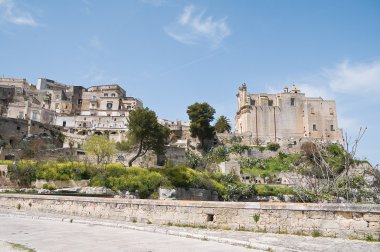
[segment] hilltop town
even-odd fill
[[[168,131],[164,140],[165,146],[163,151],[147,148],[142,155],[137,149],[126,146],[130,136],[128,119],[132,111],[144,111],[143,102],[136,98],[128,96],[126,91],[118,84],[97,85],[86,88],[82,86],[64,84],[44,78],[38,79],[35,86],[24,79],[0,78],[0,100],[1,116],[0,120],[1,158],[17,164],[27,159],[48,162],[54,167],[60,162],[82,162],[95,165],[117,164],[127,166],[133,157],[133,166],[144,167],[188,167],[203,172],[213,172],[235,176],[241,185],[257,187],[246,195],[232,196],[222,190],[213,196],[214,186],[198,185],[187,185],[195,191],[184,197],[195,197],[197,190],[207,190],[199,194],[199,199],[238,199],[264,196],[260,200],[284,200],[283,195],[294,195],[286,200],[316,201],[326,193],[316,193],[321,188],[328,191],[331,185],[320,185],[316,188],[312,188],[317,175],[320,181],[330,178],[338,179],[343,171],[347,170],[349,176],[364,176],[368,193],[359,197],[346,198],[330,195],[337,200],[364,200],[375,201],[379,200],[376,187],[378,180],[376,171],[369,163],[354,159],[354,154],[343,148],[344,139],[338,124],[335,101],[308,97],[295,86],[287,88],[278,94],[248,93],[246,84],[239,86],[237,96],[237,109],[234,130],[230,130],[228,119],[222,119],[222,128],[209,126],[209,135],[202,138],[194,134],[192,122],[171,121],[157,118],[158,123]],[[50,188],[57,189],[71,186],[59,180],[72,180],[71,175],[66,174],[63,179],[56,175],[43,175],[37,176],[42,181],[32,184],[38,188]],[[95,136],[103,137],[104,145],[113,146],[104,156],[89,149],[89,145],[103,147],[95,141],[89,141]],[[212,121],[215,110],[206,103],[196,104],[190,108],[201,111],[209,110],[209,118],[204,123],[208,124]],[[125,186],[115,186],[98,183],[116,191],[125,190]],[[174,197],[173,193],[161,191],[159,198]],[[329,164],[322,173],[314,170],[324,166],[323,162]],[[304,191],[315,190],[313,198]],[[181,198],[180,194],[181,188],[176,188],[176,197]],[[91,179],[83,185],[95,185]],[[157,190],[153,188],[145,197]],[[323,160],[316,161],[319,157],[323,155]],[[347,158],[354,160],[347,164]],[[256,193],[260,185],[264,186]],[[294,188],[299,188],[295,195]],[[73,181],[70,185],[78,185]],[[134,191],[126,190],[135,195]],[[9,172],[4,170],[3,175]]]
[[[0,207],[10,212],[16,206],[17,212],[34,213],[67,214],[89,218],[124,220],[135,223],[195,228],[200,227],[266,232],[281,232],[317,236],[354,237],[358,239],[374,240],[379,238],[377,212],[369,207],[380,202],[380,171],[365,160],[355,159],[355,151],[361,138],[356,139],[355,145],[349,148],[338,125],[335,101],[309,97],[294,85],[276,94],[248,93],[246,83],[238,87],[235,129],[231,129],[229,119],[224,116],[219,117],[213,125],[215,109],[205,102],[192,104],[187,109],[190,122],[172,121],[157,118],[155,112],[144,107],[141,100],[128,96],[126,91],[118,84],[109,84],[87,87],[64,84],[48,79],[38,79],[36,86],[23,79],[0,78]],[[240,203],[222,207],[206,201],[218,201],[269,202],[317,202],[322,204],[317,213],[307,205],[284,206],[277,209],[275,205],[259,206]],[[324,202],[345,203],[365,203],[362,208],[352,207],[339,212]],[[103,197],[104,201],[93,200],[81,202],[67,196]],[[326,226],[326,218],[332,214],[336,220],[333,224]],[[180,200],[192,200],[191,205],[180,205]],[[350,225],[349,231],[343,230],[342,225]],[[104,198],[111,198],[116,204],[108,202]],[[61,205],[68,200],[71,207]],[[283,222],[285,213],[289,222]],[[360,212],[375,212],[364,215]],[[272,211],[279,211],[275,217]],[[340,222],[343,215],[346,222]],[[361,130],[359,137],[366,132]]]

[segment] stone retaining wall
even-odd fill
[[[64,188],[81,187],[85,187],[89,186],[90,182],[90,180],[69,180],[65,181],[61,180],[53,180],[49,181],[41,179],[42,180],[38,180],[38,179],[34,182],[32,182],[32,187],[34,187],[38,189],[42,189],[45,184],[51,185],[57,188]]]
[[[369,238],[380,239],[380,205],[338,204],[318,204],[251,202],[213,202],[179,201],[168,201],[129,199],[115,199],[80,197],[0,194],[0,208],[15,211],[24,211],[30,213],[48,213],[115,220],[133,222],[141,222],[159,224],[188,225],[197,227],[202,226],[271,232],[278,232],[298,234],[310,234],[348,238]]]

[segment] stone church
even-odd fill
[[[265,144],[271,142],[276,142],[285,145],[297,145],[300,141],[320,140],[326,142],[339,143],[343,143],[342,131],[338,126],[338,122],[336,110],[336,104],[334,100],[325,100],[320,97],[307,97],[294,84],[291,90],[284,88],[283,92],[275,94],[256,93],[252,94],[248,93],[246,84],[242,84],[239,88],[237,96],[238,102],[238,109],[235,120],[235,133],[242,134],[248,136],[252,139],[252,144]]]

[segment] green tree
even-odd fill
[[[128,119],[128,125],[129,129],[128,134],[128,145],[131,147],[129,148],[137,151],[136,155],[131,158],[127,164],[132,167],[132,163],[139,157],[145,155],[148,150],[152,150],[158,155],[164,154],[165,150],[165,143],[169,135],[169,129],[159,124],[155,112],[150,110],[147,108],[139,108],[135,110],[130,112]]]
[[[214,127],[210,126],[210,122],[214,119],[215,109],[211,107],[208,103],[198,103],[188,106],[187,113],[191,122],[190,127],[191,137],[198,137],[202,147],[204,148],[204,140],[213,138],[214,132]]]
[[[228,132],[229,134],[231,130],[231,126],[229,120],[226,116],[220,116],[217,120],[217,121],[215,125],[215,131],[218,133],[223,133]]]
[[[95,135],[93,135],[88,138],[87,139],[82,146],[86,153],[96,156],[97,160],[97,164],[103,163],[102,162],[106,159],[110,159],[115,153],[115,144],[105,136]]]

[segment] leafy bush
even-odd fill
[[[243,184],[236,175],[232,174],[227,175],[220,173],[197,171],[186,166],[167,167],[163,169],[152,168],[148,169],[135,167],[126,167],[120,164],[94,165],[78,162],[66,162],[60,163],[51,161],[45,162],[21,161],[11,166],[9,171],[12,179],[18,181],[21,186],[30,186],[31,182],[36,179],[55,180],[67,180],[71,179],[75,180],[86,179],[90,179],[90,186],[104,186],[115,191],[123,191],[127,190],[132,193],[138,193],[141,198],[157,198],[157,192],[159,187],[170,188],[182,187],[183,188],[194,188],[205,189],[217,192],[220,199],[225,200],[239,200],[248,198],[256,193],[254,186],[248,186]],[[48,182],[43,188],[51,190]]]
[[[288,155],[281,153],[276,157],[265,159],[260,159],[253,157],[246,158],[242,158],[240,162],[240,166],[243,173],[248,173],[255,177],[272,177],[276,174],[282,171],[288,171],[293,170],[293,164],[300,158],[300,154],[290,154]]]
[[[294,190],[290,187],[277,186],[269,185],[256,185],[257,195],[262,196],[274,196],[281,197],[284,195],[290,194],[294,194]]]
[[[51,184],[46,183],[44,184],[43,185],[43,189],[51,190],[55,190],[57,188],[55,186]]]
[[[0,160],[0,164],[3,165],[12,165],[13,163],[13,161],[11,160]]]
[[[267,149],[271,151],[278,151],[276,150],[280,149],[280,145],[277,143],[271,143],[267,145],[266,149]]]
[[[255,148],[259,150],[261,152],[263,152],[266,148],[263,146],[255,146]]]
[[[31,186],[31,182],[36,180],[36,163],[33,161],[21,161],[16,164],[8,166],[8,173],[11,180],[16,181],[17,181],[18,185],[22,187],[29,187]]]
[[[215,163],[219,163],[224,162],[229,160],[229,151],[227,147],[223,145],[222,146],[218,146],[216,147],[211,149],[208,154],[207,158],[210,162]]]
[[[195,168],[201,165],[202,161],[202,157],[196,154],[196,153],[189,150],[190,151],[186,151],[185,155],[186,159],[186,165],[194,169]]]
[[[251,149],[249,148],[251,147],[247,145],[237,144],[233,144],[229,149],[230,153],[235,153],[240,155],[244,153],[244,151]]]

